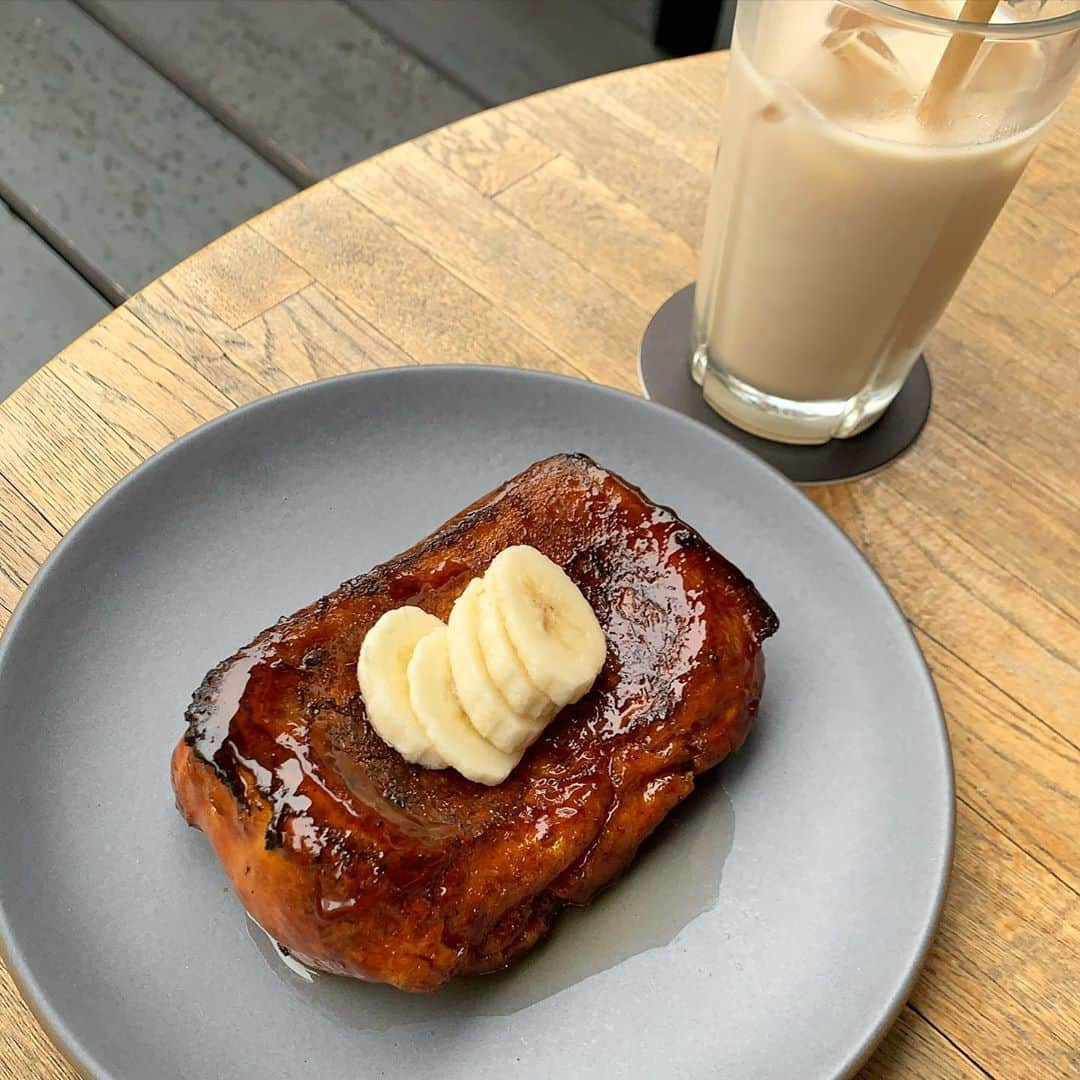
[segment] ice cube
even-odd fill
[[[1044,79],[1045,57],[1038,41],[985,41],[974,64],[967,86],[968,91],[976,93],[1014,94],[1038,88]]]
[[[894,53],[876,31],[866,28],[861,28],[854,33],[849,41],[838,43],[834,50],[837,54],[850,58],[852,63],[862,64],[860,46],[870,50],[883,60],[890,69],[894,66],[898,66],[898,62]]]
[[[824,36],[800,72],[798,87],[811,103],[827,115],[840,118],[851,116],[870,117],[890,114],[910,103],[914,97],[911,84],[895,55],[883,38],[874,29],[864,26],[853,29],[834,29]]]
[[[1048,18],[1065,12],[1055,9],[1046,13],[1047,0],[1011,0],[1011,6],[1015,14],[1025,19]],[[1066,6],[1060,3],[1051,5],[1052,8],[1060,8]]]

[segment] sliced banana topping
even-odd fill
[[[494,678],[492,671],[495,667],[492,651],[482,646],[481,627],[485,612],[483,579],[477,578],[472,581],[455,603],[448,622],[450,659],[453,678],[460,702],[476,730],[500,750],[510,754],[520,752],[538,737],[554,707],[549,699],[541,697],[541,708],[527,712],[515,706],[502,691],[506,682]]]
[[[489,785],[501,783],[561,708],[578,700],[589,691],[605,662],[607,641],[590,604],[562,568],[533,547],[515,545],[499,553],[481,578],[473,579],[455,603],[447,624],[413,606],[385,613],[365,637],[356,671],[372,728],[408,760],[436,769],[450,765],[470,780]]]
[[[485,591],[489,590],[513,647],[532,683],[560,707],[578,701],[591,686],[603,665],[607,649],[604,634],[590,605],[576,585],[557,564],[533,547],[515,546],[503,550],[493,561],[485,575]]]
[[[436,750],[411,707],[407,668],[418,642],[433,631],[445,629],[441,620],[417,607],[406,606],[385,612],[365,636],[357,662],[357,675],[369,722],[382,739],[396,749],[406,760],[432,768],[444,768],[448,763]]]
[[[504,620],[489,588],[484,587],[478,603],[480,644],[493,679],[514,711],[530,721],[539,720],[552,714],[555,704],[550,697],[537,687],[530,677],[508,634]]]
[[[438,630],[421,639],[417,645],[408,667],[408,678],[412,708],[433,743],[456,770],[467,778],[486,785],[494,785],[503,782],[520,759],[521,754],[509,755],[497,749],[476,731],[459,702],[454,686],[449,657],[448,630],[441,625]]]

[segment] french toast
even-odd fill
[[[426,539],[270,627],[207,675],[187,711],[187,730],[172,755],[172,777],[178,807],[188,823],[204,830],[250,916],[297,958],[315,968],[419,991],[434,990],[453,976],[493,970],[509,963],[543,937],[566,904],[584,904],[629,864],[642,841],[694,787],[694,777],[740,747],[757,713],[764,677],[762,644],[779,624],[750,581],[671,511],[652,503],[636,488],[582,455],[558,455],[536,463],[444,524]],[[446,620],[456,598],[502,549],[514,544],[531,544],[564,568],[592,605],[607,640],[607,658],[594,686],[581,701],[562,710],[503,783],[489,787],[405,761],[368,725],[355,671],[363,636],[384,612],[408,603]]]

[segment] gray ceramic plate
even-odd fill
[[[626,395],[577,381],[487,367],[390,370],[313,384],[227,415],[171,446],[116,487],[71,531],[29,589],[0,646],[0,926],[15,976],[61,1046],[91,1077],[125,1080],[382,1077],[650,1077],[813,1078],[846,1075],[863,1059],[899,1010],[927,947],[946,886],[953,826],[951,758],[932,683],[904,620],[879,580],[841,533],[796,489],[749,454],[693,421]],[[549,941],[515,968],[422,997],[325,976],[308,983],[251,929],[202,835],[183,826],[174,808],[167,764],[190,693],[211,666],[272,621],[415,541],[467,503],[538,458],[563,449],[583,450],[674,508],[752,577],[781,617],[781,632],[766,645],[768,678],[760,720],[743,750],[711,775],[652,839],[627,877],[586,911],[568,913]]]

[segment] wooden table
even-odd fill
[[[69,347],[0,406],[0,626],[57,541],[99,496],[149,455],[205,420],[262,395],[324,376],[375,367],[442,362],[515,364],[594,379],[637,392],[636,348],[650,315],[671,292],[693,278],[727,58],[714,54],[640,68],[573,85],[466,119],[345,170],[222,238],[151,285]],[[957,771],[958,825],[953,880],[940,931],[910,1003],[865,1070],[865,1077],[993,1078],[1074,1076],[1080,1068],[1080,762],[1077,705],[1080,700],[1078,415],[1080,408],[1080,89],[1067,104],[929,344],[936,393],[931,421],[913,452],[876,477],[812,493],[869,557],[907,613],[933,671],[948,719]],[[73,1077],[0,969],[0,1078]]]

